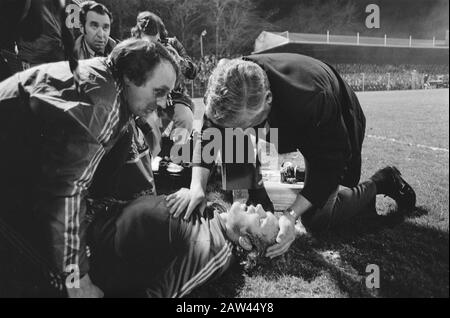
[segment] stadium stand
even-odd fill
[[[445,40],[410,39],[370,37],[356,35],[351,36],[327,34],[285,33],[263,31],[255,41],[255,48],[254,53],[289,52],[308,55],[324,61],[333,66],[340,72],[345,80],[357,91],[396,90],[419,89],[448,87],[449,79],[449,58],[448,31]],[[218,60],[215,56],[206,56],[197,61],[200,70],[197,80],[188,84],[194,97],[202,97],[206,88],[207,81]]]
[[[254,53],[283,52],[287,52],[298,53],[308,55],[327,62],[331,64],[342,63],[383,64],[430,64],[430,60],[434,64],[448,64],[449,56],[449,48],[447,40],[408,39],[392,38],[386,36],[385,38],[354,35],[350,36],[345,35],[321,34],[291,33],[287,32],[281,33],[276,33],[263,31],[255,41],[255,46]]]

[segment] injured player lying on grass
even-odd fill
[[[278,220],[274,214],[264,211],[260,205],[256,207],[235,203],[230,207],[221,202],[209,203],[203,216],[194,215],[188,220],[172,217],[166,205],[165,196],[144,196],[128,203],[107,200],[101,202],[97,201],[92,207],[95,217],[89,229],[89,242],[91,253],[91,269],[94,282],[104,290],[106,296],[137,296],[144,291],[147,297],[184,297],[196,288],[223,274],[233,262],[244,256],[254,262],[255,257],[249,257],[249,253],[261,256],[265,253],[266,247],[274,244],[279,229]]]

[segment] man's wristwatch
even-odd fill
[[[296,214],[294,210],[290,208],[289,208],[285,210],[283,214],[287,216],[288,216],[294,220],[294,224],[296,220],[297,219]]]

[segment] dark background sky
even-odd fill
[[[130,35],[130,29],[136,22],[136,16],[139,11],[150,10],[160,15],[165,22],[170,34],[177,36],[192,55],[200,56],[199,39],[203,30],[207,30],[207,35],[203,41],[205,52],[210,53],[215,52],[219,55],[229,55],[247,53],[253,50],[255,40],[262,31],[317,33],[325,34],[327,30],[336,35],[356,35],[357,31],[362,36],[382,36],[407,38],[411,35],[415,39],[430,39],[434,36],[439,40],[444,40],[446,32],[449,28],[449,0],[97,0],[107,5],[113,11],[114,19],[112,32],[113,36],[122,39]],[[377,4],[380,8],[380,29],[368,29],[365,24],[368,14],[365,8],[370,4]],[[224,9],[218,9],[221,5]]]
[[[392,36],[400,36],[404,37],[409,36],[429,38],[433,36],[444,39],[445,35],[445,31],[449,29],[449,0],[275,0],[255,0],[255,3],[259,3],[258,10],[265,11],[273,10],[277,13],[272,17],[276,25],[276,20],[285,18],[293,13],[296,7],[301,6],[305,7],[316,6],[318,16],[322,10],[328,6],[338,3],[337,8],[344,10],[346,4],[353,3],[356,9],[354,14],[353,25],[347,27],[341,27],[342,30],[333,30],[336,32],[364,32],[368,35],[383,35],[386,33]],[[376,4],[380,7],[381,17],[381,25],[380,29],[367,29],[364,24],[367,14],[364,9],[370,4]],[[297,31],[302,32],[301,27],[301,23],[299,23],[299,29],[290,31]],[[296,28],[293,23],[290,28]]]

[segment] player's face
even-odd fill
[[[138,86],[126,78],[125,81],[125,87],[124,94],[130,110],[135,115],[144,118],[146,118],[155,111],[158,107],[165,108],[169,92],[175,87],[176,75],[173,65],[168,62],[163,61],[151,72],[146,81],[142,86]]]
[[[261,205],[248,207],[244,204],[234,203],[229,212],[229,218],[232,228],[239,229],[241,234],[249,234],[260,238],[269,244],[274,242],[279,230],[278,219],[270,212],[265,212]]]

